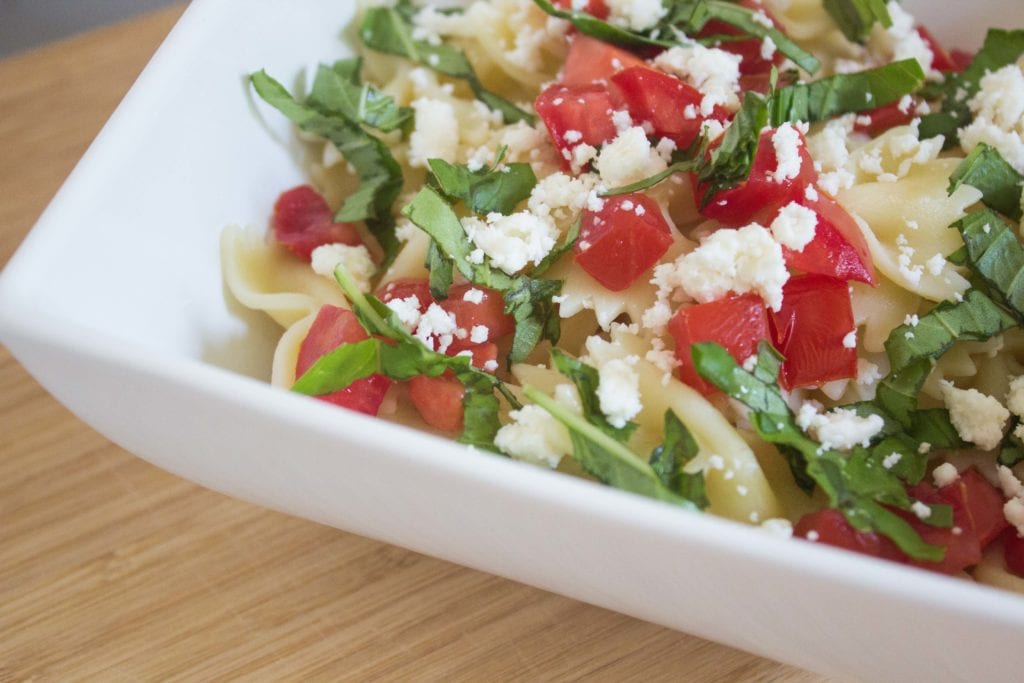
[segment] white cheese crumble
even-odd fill
[[[919,519],[924,520],[930,517],[932,513],[931,507],[919,501],[915,501],[911,506],[911,510]]]
[[[599,385],[597,391],[600,407],[611,425],[617,428],[621,428],[641,411],[642,407],[639,386],[639,377],[633,366],[640,359],[636,356],[630,356],[624,359],[612,359],[599,366]]]
[[[486,325],[475,325],[471,328],[469,337],[471,342],[475,344],[483,343],[488,340],[490,331]]]
[[[562,219],[571,219],[585,208],[599,212],[605,202],[598,195],[606,189],[596,174],[588,173],[576,177],[560,172],[545,175],[534,187],[528,201],[528,208],[534,215]]]
[[[1019,417],[1024,417],[1024,374],[1023,375],[1013,378],[1010,382],[1006,399],[1006,405],[1010,412]]]
[[[855,349],[857,345],[857,332],[855,328],[845,335],[842,341],[843,347],[849,349]]]
[[[902,454],[898,452],[893,452],[883,458],[882,462],[882,466],[886,469],[892,469],[895,465],[899,463],[902,458]]]
[[[884,428],[884,421],[879,415],[859,416],[852,409],[836,408],[827,413],[820,413],[818,403],[811,401],[807,401],[801,405],[796,418],[799,427],[816,438],[825,449],[848,450],[858,445],[866,447],[870,444],[870,440]]]
[[[796,202],[792,202],[782,208],[777,216],[770,225],[770,229],[775,238],[782,246],[787,247],[797,252],[802,252],[805,247],[813,240],[818,222],[818,216],[814,211]]]
[[[934,469],[932,475],[935,486],[941,488],[949,485],[955,482],[959,477],[959,473],[956,467],[951,463],[946,462],[941,464]]]
[[[1024,500],[1018,498],[1014,498],[1005,502],[1003,509],[1005,518],[1017,531],[1019,535],[1024,536]]]
[[[772,137],[772,144],[776,154],[778,163],[776,170],[770,174],[771,179],[778,184],[796,178],[800,173],[802,162],[800,151],[803,144],[799,131],[790,123],[785,123],[778,127]]]
[[[975,444],[986,451],[997,447],[1003,436],[1003,430],[1010,413],[998,400],[973,389],[960,389],[944,379],[940,384],[945,404],[950,413],[950,419],[961,438]]]
[[[667,11],[660,0],[605,0],[609,13],[608,21],[615,25],[628,28],[634,31],[644,31],[653,27],[664,17]]]
[[[634,126],[618,134],[613,141],[603,146],[596,163],[599,170],[602,183],[609,188],[621,187],[659,173],[667,168],[666,162],[650,144],[647,135],[641,127]]]
[[[440,158],[452,164],[456,161],[459,144],[459,132],[458,119],[453,105],[449,102],[432,98],[424,97],[411,102],[415,115],[415,127],[409,139],[409,164],[415,167],[427,167],[427,159]]]
[[[712,113],[716,105],[721,105],[731,111],[738,109],[740,104],[738,95],[741,57],[716,48],[710,48],[695,43],[682,47],[674,47],[659,54],[653,61],[654,66],[666,72],[677,76],[700,91],[703,95],[700,108],[701,114],[706,117]]]
[[[509,413],[511,421],[500,428],[495,436],[495,444],[500,450],[513,458],[552,468],[557,467],[563,456],[572,451],[571,443],[565,428],[545,410],[537,405],[530,404]]]
[[[1007,161],[1019,172],[1024,172],[1024,65],[1024,59],[1006,66],[982,76],[979,92],[968,103],[974,117],[972,122],[959,131],[961,145],[966,152],[973,150],[979,143],[984,142],[996,148]]]
[[[695,250],[678,258],[674,263],[661,265],[656,268],[652,283],[659,287],[659,299],[666,302],[673,289],[680,287],[688,295],[699,302],[704,303],[718,299],[730,292],[740,293],[753,292],[758,293],[773,310],[780,311],[783,295],[782,290],[789,277],[780,245],[772,236],[769,230],[756,223],[737,229],[720,229],[710,235]]]
[[[463,295],[463,300],[470,303],[477,304],[483,303],[484,291],[474,288],[470,288]]]
[[[421,316],[421,303],[416,295],[411,295],[408,297],[391,299],[386,304],[396,315],[401,323],[411,332],[415,330],[419,323]]]
[[[462,218],[462,224],[468,237],[479,250],[488,257],[493,265],[511,276],[531,263],[537,264],[552,250],[559,236],[557,228],[549,218],[538,216],[528,211],[521,211],[506,216],[496,212],[488,214],[485,221],[473,216]]]
[[[342,265],[356,283],[360,291],[365,293],[371,290],[371,281],[377,269],[365,245],[352,246],[340,243],[323,244],[311,252],[311,267],[317,274],[334,279],[334,272],[338,265]]]
[[[429,307],[422,313],[414,335],[428,348],[442,353],[446,351],[453,341],[458,328],[455,317],[435,303],[431,303]]]

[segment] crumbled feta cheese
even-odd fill
[[[479,304],[483,301],[484,293],[481,289],[471,288],[466,291],[463,295],[463,300],[470,303]]]
[[[918,314],[909,314],[905,316],[903,324],[908,326],[915,327],[919,324],[920,320]]]
[[[1019,417],[1024,417],[1024,374],[1023,375],[1013,378],[1010,382],[1006,399],[1006,405],[1010,412]]]
[[[811,434],[827,449],[849,450],[857,445],[868,446],[872,438],[884,428],[884,421],[879,415],[859,416],[852,409],[836,408],[824,414],[819,413],[816,404],[812,402],[805,402],[798,411],[797,424],[805,431]]]
[[[947,462],[941,464],[934,469],[932,475],[935,486],[941,488],[949,485],[955,482],[959,477],[959,473],[956,467],[952,464]]]
[[[606,186],[611,188],[624,186],[656,174],[667,168],[665,160],[652,148],[644,130],[639,127],[632,127],[616,136],[614,140],[603,147],[596,162],[600,172],[601,180]]]
[[[635,31],[644,31],[654,27],[665,15],[667,11],[660,0],[605,0],[609,13],[608,21],[615,25],[625,27]]]
[[[774,56],[777,50],[777,47],[773,39],[769,36],[764,36],[766,37],[762,40],[760,54],[761,58],[765,60],[771,60]]]
[[[944,269],[947,262],[944,256],[940,253],[937,253],[925,262],[925,266],[929,273],[934,276],[940,276]]]
[[[808,185],[805,189],[804,196],[808,201],[815,202],[819,200],[819,194],[816,189],[813,185]]]
[[[490,332],[489,328],[485,325],[474,325],[470,331],[470,341],[475,344],[483,343],[488,340]]]
[[[950,382],[943,379],[941,386],[943,397],[950,414],[950,419],[961,438],[977,445],[984,450],[990,450],[996,447],[1003,437],[1003,430],[1010,413],[998,400],[975,389],[959,389]]]
[[[626,359],[612,359],[599,366],[599,385],[597,391],[600,407],[611,425],[617,428],[621,428],[642,410],[639,387],[639,377],[633,367],[639,358],[634,356]]]
[[[893,452],[883,458],[882,462],[882,466],[886,469],[892,469],[902,458],[902,454],[898,452]]]
[[[413,101],[412,106],[415,113],[415,127],[409,139],[409,164],[415,167],[426,167],[428,159],[439,158],[451,163],[456,161],[459,142],[459,120],[451,103],[433,98],[424,97]]]
[[[876,383],[882,376],[878,365],[864,359],[858,357],[857,364],[857,374],[855,380],[857,384],[868,385]]]
[[[680,257],[666,270],[656,269],[654,282],[659,285],[659,294],[663,293],[665,285],[669,286],[667,295],[677,285],[691,297],[702,303],[718,299],[730,292],[738,293],[757,292],[774,311],[780,310],[782,302],[782,289],[789,277],[780,245],[763,226],[752,224],[738,229],[719,229],[704,240],[698,248]]]
[[[694,42],[683,47],[674,47],[659,54],[653,61],[654,66],[666,72],[677,76],[700,91],[703,96],[700,108],[701,114],[706,117],[712,113],[716,105],[721,105],[733,112],[740,107],[738,98],[741,57],[716,48],[708,48]]]
[[[930,517],[932,513],[931,507],[919,501],[915,501],[911,506],[911,510],[919,519],[924,520]]]
[[[891,26],[887,28],[878,23],[875,24],[868,38],[867,47],[870,54],[875,55],[875,61],[882,63],[912,58],[917,60],[928,78],[934,80],[943,78],[941,73],[933,69],[934,54],[928,44],[916,29],[915,19],[897,2],[891,0],[886,4],[891,20]]]
[[[1003,509],[1005,518],[1016,530],[1018,534],[1024,536],[1024,500],[1018,498],[1014,498],[1005,502]]]
[[[999,483],[1004,495],[1009,498],[1015,497],[1024,498],[1024,484],[1018,479],[1010,468],[1003,465],[997,465],[997,474]]]
[[[411,295],[408,297],[391,299],[386,304],[396,315],[401,323],[411,332],[415,330],[419,324],[421,316],[421,303],[416,295]]]
[[[435,303],[431,303],[421,316],[414,335],[419,339],[429,348],[443,353],[451,344],[458,329],[454,315],[445,310]]]
[[[334,279],[334,272],[338,265],[342,265],[356,283],[361,292],[369,292],[371,288],[371,281],[377,269],[366,247],[361,245],[352,246],[340,243],[323,244],[311,252],[311,267],[317,274]]]
[[[814,211],[796,202],[791,202],[782,208],[777,216],[770,225],[770,229],[776,240],[783,246],[801,253],[805,247],[813,240],[818,222],[818,216]]]
[[[532,189],[528,202],[528,208],[534,215],[562,219],[570,219],[585,208],[591,208],[592,199],[605,189],[600,183],[600,179],[596,174],[588,173],[576,177],[557,171],[544,177]]]
[[[598,149],[588,144],[576,144],[568,154],[567,160],[569,161],[573,173],[578,174],[592,161],[598,157]]]
[[[961,145],[966,152],[973,150],[979,143],[984,142],[996,148],[1007,161],[1019,172],[1024,172],[1024,67],[1019,61],[988,73],[981,78],[979,91],[968,103],[974,117],[972,122],[959,131]]]
[[[582,132],[577,130],[570,130],[565,132],[563,136],[564,140],[570,144],[578,142],[582,140],[583,136]]]
[[[634,126],[632,118],[627,110],[617,110],[612,112],[611,118],[612,122],[616,129],[617,133],[621,133]]]
[[[849,349],[855,349],[857,345],[857,332],[855,328],[845,335],[842,341],[843,347]]]
[[[473,216],[462,219],[462,223],[468,237],[474,245],[490,258],[491,264],[510,275],[514,275],[530,263],[538,264],[553,249],[559,236],[558,230],[550,219],[527,211],[521,211],[506,216],[496,212],[488,214],[485,221]]]
[[[802,158],[800,152],[803,142],[799,132],[791,123],[785,123],[778,127],[772,137],[772,144],[777,157],[778,164],[776,170],[769,175],[774,182],[779,183],[796,178],[799,174],[802,166]]]
[[[571,443],[564,427],[544,409],[536,405],[530,404],[509,413],[512,422],[501,427],[495,436],[495,445],[503,452],[515,459],[534,463],[554,469],[565,455],[571,452]]]

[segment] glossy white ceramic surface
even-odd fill
[[[40,382],[83,419],[114,441],[158,466],[227,494],[453,561],[838,677],[871,680],[1018,680],[1024,668],[1024,598],[810,544],[777,539],[759,531],[495,457],[477,454],[441,439],[272,389],[264,383],[276,332],[273,325],[233,304],[222,288],[217,237],[226,223],[264,226],[277,192],[301,180],[284,117],[258,117],[245,84],[245,74],[261,66],[286,80],[308,65],[342,56],[338,35],[352,6],[330,0],[282,1],[196,0],[60,192],[0,279],[0,338]],[[988,23],[1024,26],[1024,7],[1016,0],[957,4],[907,1],[945,38],[962,45],[960,28]]]

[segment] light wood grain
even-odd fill
[[[820,678],[773,662],[491,576],[235,501],[185,482],[136,459],[90,430],[49,397],[5,351],[0,350],[0,680],[146,680],[283,679],[816,681]],[[175,8],[0,62],[0,264],[7,259],[181,11]]]

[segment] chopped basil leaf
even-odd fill
[[[669,166],[663,171],[628,185],[618,187],[607,190],[602,193],[603,197],[613,196],[643,191],[649,189],[663,181],[676,173],[694,171],[700,169],[700,164],[698,160],[694,159],[687,159],[687,160],[676,162]]]
[[[463,51],[446,45],[435,45],[414,39],[411,21],[407,11],[386,7],[372,7],[367,12],[361,25],[359,33],[365,45],[374,50],[404,57],[414,62],[456,79],[465,80],[477,98],[490,108],[501,113],[506,123],[513,123],[521,120],[532,124],[535,117],[509,101],[485,89]]]
[[[961,163],[951,176],[948,191],[950,195],[963,184],[970,185],[983,193],[982,200],[987,207],[995,210],[1012,219],[1019,221],[1022,217],[1021,196],[1024,177],[1007,162],[998,151],[984,143],[980,143]]]
[[[944,354],[957,340],[984,341],[1015,326],[1017,321],[981,291],[974,289],[968,291],[962,302],[941,302],[919,320],[917,326],[901,325],[892,331],[884,344],[890,361],[891,372],[878,386],[876,403],[901,424],[908,427],[912,424],[921,388],[931,371],[933,362]]]
[[[773,128],[787,122],[802,121],[812,123],[825,120],[839,115],[870,110],[896,102],[906,95],[916,92],[924,82],[925,75],[917,59],[906,59],[875,68],[848,74],[839,74],[807,83],[794,84],[776,90],[769,96],[770,122]]]
[[[650,457],[650,465],[665,486],[674,491],[684,498],[691,501],[700,509],[706,509],[710,503],[707,497],[703,472],[687,473],[683,467],[699,453],[699,446],[691,433],[670,408],[664,414],[664,442],[653,450]]]
[[[345,388],[354,382],[374,374],[379,368],[379,340],[369,339],[360,342],[344,344],[322,356],[292,385],[292,391],[311,396],[328,394]]]
[[[383,132],[398,130],[408,133],[413,123],[413,109],[397,106],[393,98],[371,84],[362,84],[360,78],[362,58],[352,58],[337,62],[331,67],[319,65],[307,103],[325,114],[340,116],[350,121],[362,123]]]
[[[1013,63],[1024,53],[1024,30],[989,29],[982,47],[976,54],[970,65],[962,73],[948,72],[938,92],[942,97],[942,111],[921,117],[920,136],[922,140],[940,134],[945,136],[945,144],[948,148],[958,143],[958,129],[970,123],[972,116],[968,103],[979,92],[981,79],[987,72],[994,71]]]
[[[892,20],[889,14],[885,0],[824,0],[823,4],[825,9],[833,18],[847,39],[863,44],[869,35],[873,26],[878,23],[887,28],[892,26]]]
[[[526,397],[544,409],[568,429],[573,448],[572,456],[584,470],[602,482],[617,488],[674,504],[692,510],[698,509],[693,503],[683,498],[665,486],[651,466],[633,453],[619,441],[537,389],[527,386],[524,390]]]
[[[1003,441],[996,461],[1001,465],[1008,467],[1012,467],[1024,461],[1024,443],[1015,434],[1016,428],[1021,422],[1018,418],[1014,418],[1013,422]]]
[[[712,342],[695,343],[691,350],[696,369],[702,377],[750,409],[749,419],[759,435],[768,442],[785,446],[799,452],[805,462],[806,474],[825,492],[831,506],[841,511],[852,526],[861,531],[873,530],[887,536],[904,552],[916,559],[938,561],[944,556],[944,548],[925,543],[917,532],[902,517],[883,506],[892,505],[908,511],[913,502],[900,479],[882,465],[875,454],[865,448],[856,448],[849,455],[823,447],[800,430],[774,378],[768,379],[780,366],[780,357],[768,344],[762,342],[758,356],[758,368],[753,374],[741,368],[724,348]],[[948,514],[937,513],[937,521],[945,523]]]
[[[960,231],[965,244],[970,265],[973,270],[1020,317],[1024,317],[1024,250],[1013,228],[991,210],[986,209],[970,214],[952,225]]]
[[[562,281],[536,279],[525,274],[513,277],[493,268],[486,262],[477,264],[469,261],[469,254],[474,250],[456,213],[439,193],[425,186],[403,210],[403,214],[432,237],[438,249],[466,279],[479,286],[500,291],[504,296],[505,312],[513,316],[516,326],[512,347],[508,359],[509,365],[524,360],[538,343],[546,339],[557,342],[561,330],[557,310],[551,299],[561,291]]]
[[[677,41],[654,39],[611,24],[605,21],[601,20],[586,12],[575,10],[562,10],[546,0],[534,0],[534,3],[549,15],[570,21],[579,32],[605,42],[629,48],[652,47],[668,48],[676,45]]]
[[[525,163],[496,164],[496,168],[471,171],[466,165],[449,163],[439,159],[428,159],[433,181],[441,192],[449,198],[461,200],[476,214],[485,215],[496,212],[506,215],[510,214],[520,202],[528,198],[537,181],[536,177],[530,165]]]
[[[762,130],[769,125],[769,106],[764,96],[749,90],[745,95],[741,108],[722,138],[722,143],[711,152],[709,160],[703,164],[698,174],[698,180],[702,183],[706,183],[707,187],[701,199],[701,207],[705,206],[718,192],[732,187],[748,178]]]
[[[630,421],[620,428],[609,423],[601,409],[597,392],[599,385],[599,373],[597,369],[577,359],[572,358],[558,349],[552,349],[551,353],[552,365],[562,374],[571,380],[577,390],[581,402],[584,418],[590,423],[619,442],[626,442],[635,431],[638,425]]]
[[[432,296],[438,300],[446,299],[453,280],[453,261],[446,257],[435,241],[431,240],[428,249],[425,265],[429,274],[429,286]]]
[[[768,27],[761,23],[753,11],[732,3],[715,0],[697,1],[696,5],[705,4],[707,20],[717,20],[735,27],[747,34],[758,39],[771,38],[779,52],[810,74],[816,73],[822,64],[813,54],[802,49],[785,34],[777,29]],[[703,28],[703,23],[699,26],[693,26],[691,30],[695,32]]]
[[[394,233],[395,227],[391,209],[401,190],[403,181],[401,168],[384,142],[364,130],[358,120],[351,120],[337,112],[325,113],[313,106],[297,102],[281,84],[267,75],[265,70],[251,74],[251,82],[258,95],[268,103],[280,111],[302,130],[324,137],[335,145],[347,162],[352,165],[361,181],[357,190],[347,197],[334,218],[339,221],[365,221],[385,252],[385,262],[389,263],[397,252],[398,243]]]
[[[583,218],[581,214],[574,223],[570,226],[561,242],[554,247],[531,272],[532,277],[538,277],[548,270],[554,264],[565,254],[572,250],[579,236]]]

